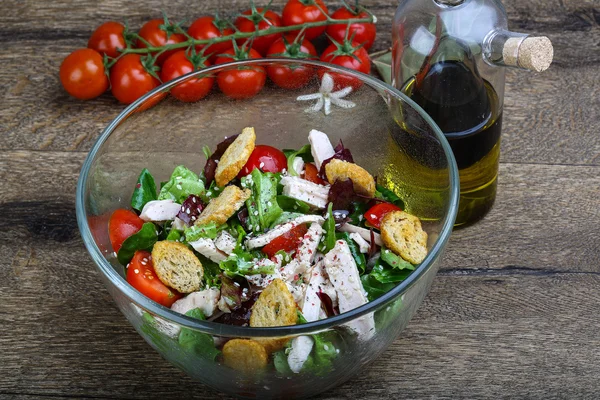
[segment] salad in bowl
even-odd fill
[[[177,166],[168,180],[158,186],[149,169],[143,169],[132,192],[131,210],[121,208],[114,211],[109,219],[109,237],[116,256],[126,270],[126,281],[146,297],[181,314],[224,324],[255,327],[291,326],[320,320],[350,311],[382,295],[407,278],[426,257],[428,236],[417,217],[403,211],[403,201],[392,190],[377,184],[375,176],[354,162],[351,151],[340,141],[335,147],[326,133],[314,129],[309,132],[306,146],[291,150],[256,144],[261,136],[248,126],[240,134],[225,138],[213,152],[205,146],[206,165],[199,175],[182,165]],[[270,367],[282,372],[297,374],[304,371],[319,372],[329,367],[340,348],[331,334],[298,336],[294,338],[235,339],[223,340],[207,335],[204,352],[229,367],[247,373],[255,373]],[[348,324],[345,334],[359,341],[369,341],[377,328],[371,313]],[[175,325],[163,324],[161,329],[180,339],[186,333]]]

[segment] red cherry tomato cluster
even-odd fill
[[[370,13],[361,6],[350,8],[345,4],[331,14],[323,0],[288,0],[280,14],[272,10],[251,4],[251,8],[240,13],[233,23],[215,16],[204,16],[195,20],[186,31],[179,24],[171,23],[167,18],[150,20],[136,33],[118,22],[109,21],[99,26],[90,37],[87,48],[76,50],[65,58],[60,68],[60,80],[66,91],[75,98],[86,100],[100,96],[109,88],[114,97],[122,103],[129,104],[163,83],[214,64],[266,57],[279,57],[299,59],[316,59],[366,73],[370,72],[370,59],[367,52],[375,40],[376,30]],[[215,81],[222,92],[230,98],[242,99],[254,96],[262,90],[268,76],[275,85],[285,89],[297,89],[306,85],[318,72],[314,68],[276,65],[265,68],[260,66],[222,71],[215,77],[204,77],[182,82],[170,90],[173,97],[185,102],[195,102],[207,96],[213,89]],[[333,77],[337,87],[360,87],[360,82],[347,76],[338,75]],[[326,33],[331,43],[319,57],[312,41]],[[269,29],[277,29],[274,33],[260,33]],[[198,45],[197,40],[210,41]]]

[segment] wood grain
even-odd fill
[[[595,0],[504,0],[512,30],[549,35],[555,46],[555,64],[544,74],[508,71],[499,188],[495,207],[485,219],[474,226],[454,232],[429,296],[399,340],[361,375],[318,398],[560,398],[596,398],[600,388],[600,344],[597,311],[600,307],[600,210],[600,4]],[[216,10],[229,17],[247,7],[247,0],[207,0],[190,6],[189,0],[130,2],[114,0],[57,1],[9,0],[3,4],[0,24],[0,215],[0,399],[70,398],[118,399],[177,398],[228,398],[190,379],[166,362],[142,340],[115,307],[83,245],[77,229],[74,207],[75,188],[81,164],[101,130],[124,108],[108,94],[89,102],[73,100],[60,88],[57,69],[68,52],[85,45],[92,29],[102,21],[127,19],[135,29],[150,18],[158,18],[163,7],[176,21]],[[373,50],[389,47],[391,23],[397,2],[385,0],[362,0],[379,18],[379,35]],[[275,0],[272,7],[280,10],[285,0]]]

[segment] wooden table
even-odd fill
[[[379,360],[347,384],[323,394],[322,398],[412,398],[453,397],[597,398],[600,388],[600,4],[597,0],[505,0],[512,30],[547,34],[555,44],[555,64],[544,74],[508,70],[498,199],[494,209],[482,222],[453,234],[442,267],[423,306],[403,334]],[[127,323],[104,288],[78,233],[74,211],[75,187],[81,163],[103,127],[123,109],[109,94],[85,103],[69,97],[60,87],[57,68],[70,51],[85,46],[92,30],[103,21],[128,19],[131,26],[137,28],[147,19],[159,17],[162,7],[178,21],[219,9],[227,17],[246,7],[245,1],[206,0],[198,2],[148,0],[142,1],[3,1],[0,22],[0,235],[0,398],[210,398],[223,396],[195,382],[161,359]],[[379,16],[379,35],[374,51],[389,46],[395,0],[368,0],[363,3]],[[281,11],[283,0],[273,3]]]

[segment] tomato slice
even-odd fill
[[[318,174],[319,172],[315,165],[311,163],[306,163],[302,178],[309,181],[317,184],[324,185],[327,183],[319,177]]]
[[[248,160],[238,175],[240,178],[249,174],[256,168],[257,168],[264,172],[280,172],[287,168],[287,159],[284,153],[278,149],[274,147],[266,145],[256,145]]]
[[[139,231],[144,223],[145,222],[141,219],[132,211],[124,209],[118,209],[114,211],[109,220],[109,237],[114,251],[118,252],[124,240]]]
[[[132,286],[145,296],[162,305],[169,307],[177,300],[183,296],[176,291],[163,284],[155,273],[150,252],[143,250],[137,250],[128,266],[126,279]]]
[[[262,252],[266,254],[270,258],[274,257],[277,252],[283,250],[287,252],[296,249],[300,244],[304,235],[307,233],[308,229],[306,224],[300,224],[283,234],[277,237],[263,247]]]
[[[373,226],[378,229],[380,229],[381,221],[386,214],[393,211],[401,211],[401,208],[390,203],[379,203],[370,208],[364,215],[365,219]]]

